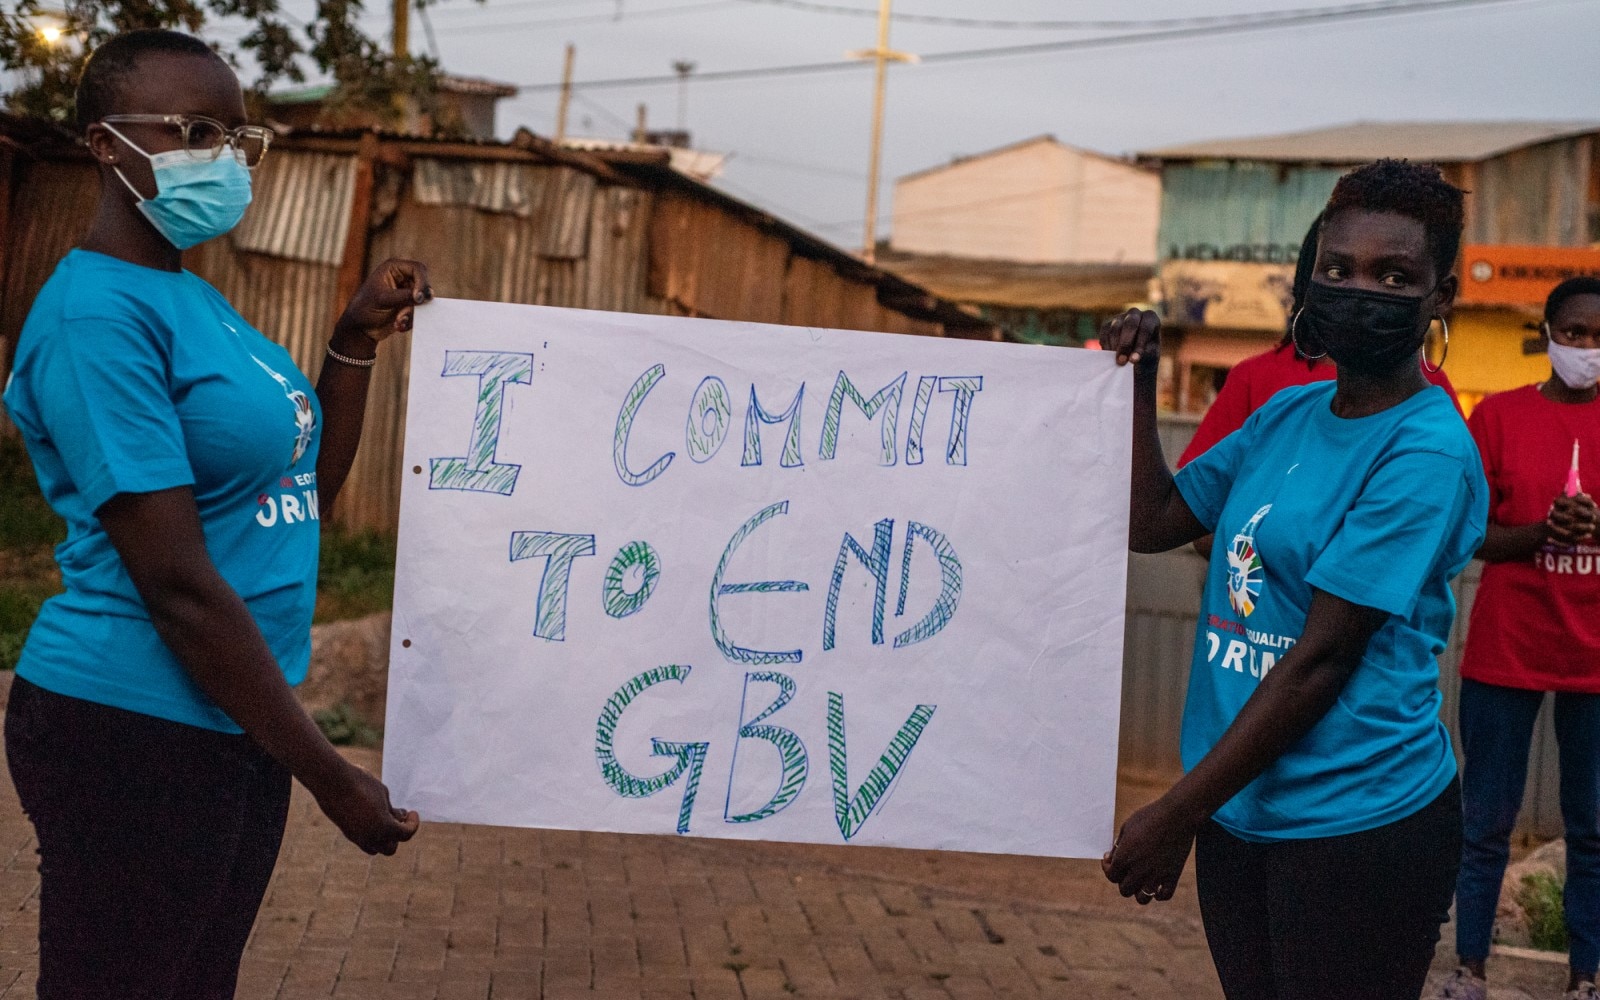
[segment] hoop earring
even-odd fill
[[[1436,365],[1430,365],[1424,352],[1422,363],[1423,369],[1430,374],[1437,374],[1442,368],[1448,356],[1449,338],[1449,325],[1443,316],[1435,317],[1442,326],[1444,347],[1440,362]]]
[[[1326,348],[1323,353],[1318,355],[1311,355],[1304,351],[1298,341],[1298,324],[1304,310],[1304,306],[1296,312],[1291,323],[1291,340],[1297,352],[1304,358],[1308,360],[1317,360],[1327,357]]]

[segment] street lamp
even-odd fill
[[[69,43],[72,38],[69,28],[69,15],[67,11],[55,10],[42,10],[33,14],[30,19],[33,30],[39,41],[47,47],[52,48]]]

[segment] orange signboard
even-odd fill
[[[1469,245],[1463,248],[1463,270],[1458,301],[1465,304],[1522,306],[1542,306],[1550,290],[1567,278],[1581,276],[1600,277],[1600,249],[1515,245]]]

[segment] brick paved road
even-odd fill
[[[1139,908],[1115,896],[1094,863],[429,825],[393,859],[369,859],[345,843],[298,787],[285,848],[244,962],[239,1000],[390,1000],[560,1000],[583,997],[647,1000],[750,1000],[797,998],[956,1000],[971,998],[1219,998],[1190,885],[1166,907]],[[0,778],[0,996],[22,1000],[33,997],[37,920],[35,857],[31,833],[7,780]],[[1150,793],[1125,787],[1125,811]],[[1519,1000],[1530,994],[1513,989],[1498,995]],[[375,769],[376,754],[355,754]]]

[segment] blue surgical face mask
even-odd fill
[[[118,167],[113,170],[138,200],[139,210],[161,235],[180,251],[229,232],[242,218],[252,199],[251,179],[242,154],[227,145],[214,160],[200,159],[181,149],[151,155],[137,146],[111,125],[103,123],[106,128],[149,161],[157,188],[154,198],[144,198]]]

